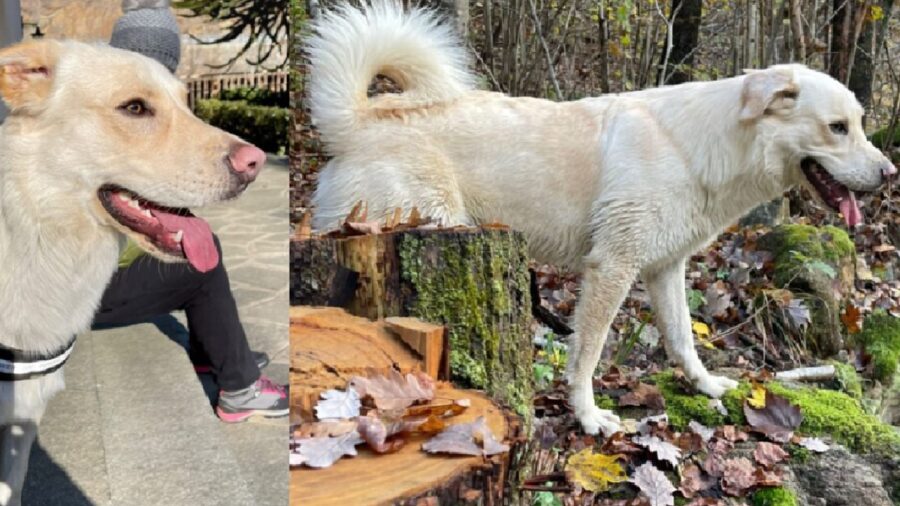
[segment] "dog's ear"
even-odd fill
[[[741,102],[740,121],[746,121],[755,119],[767,113],[783,111],[793,108],[800,89],[795,81],[793,69],[787,68],[771,68],[764,70],[746,71],[741,96]]]
[[[61,48],[58,42],[50,40],[27,42],[0,49],[0,96],[12,111],[26,110],[40,105],[50,94],[53,80]]]

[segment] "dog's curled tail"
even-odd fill
[[[366,94],[372,78],[380,74],[389,77],[403,89],[401,99],[392,103],[392,108],[412,109],[452,100],[473,88],[474,79],[468,69],[468,57],[452,26],[433,10],[418,8],[406,11],[398,0],[373,0],[361,8],[353,7],[348,3],[322,14],[312,25],[312,35],[306,40],[305,47],[310,63],[310,77],[307,97],[313,121],[330,151],[339,152],[341,146],[351,146],[353,134],[371,108]]]

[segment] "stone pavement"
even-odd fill
[[[288,498],[287,418],[254,420],[233,426],[219,422],[212,409],[217,390],[210,376],[196,376],[182,346],[188,338],[182,313],[138,325],[87,332],[80,337],[65,370],[67,389],[51,401],[32,454],[24,495],[25,506],[203,506],[236,505],[285,506]],[[239,200],[196,211],[208,221],[220,238],[232,287],[252,350],[266,351],[273,360],[264,372],[279,383],[287,383],[289,358],[288,327],[288,170],[285,158],[270,156],[270,161],[257,180]]]

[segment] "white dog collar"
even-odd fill
[[[60,348],[49,353],[41,354],[0,346],[0,381],[14,381],[23,380],[52,373],[64,365],[73,350],[76,338],[74,335],[70,341]]]

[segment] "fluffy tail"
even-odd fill
[[[474,79],[468,70],[467,54],[451,26],[433,11],[420,8],[405,11],[399,0],[373,0],[359,9],[346,4],[323,14],[313,25],[313,35],[307,39],[305,48],[311,63],[308,97],[312,119],[330,151],[341,152],[341,146],[351,146],[353,133],[359,126],[370,106],[367,91],[371,81],[378,73],[387,76],[403,88],[402,99],[391,104],[403,108],[415,108],[451,100],[473,88]]]

